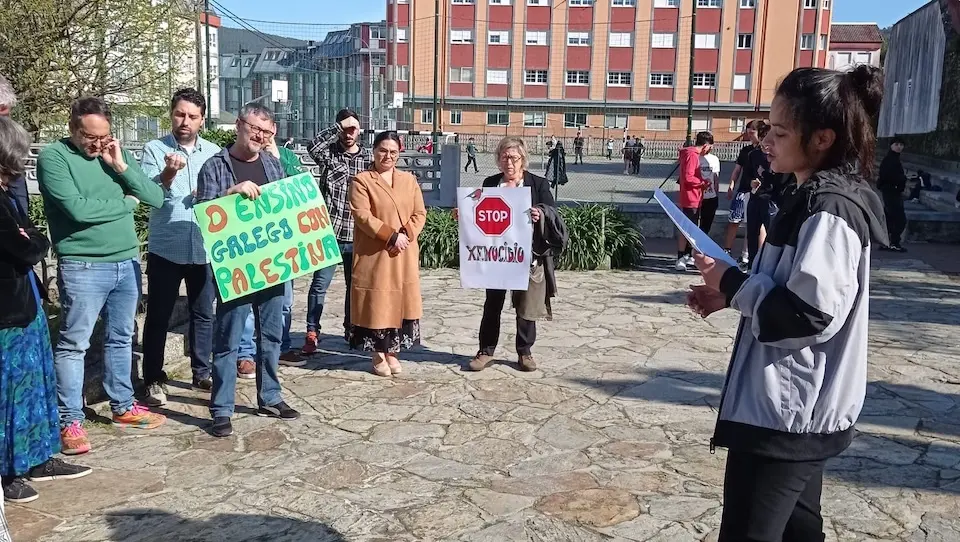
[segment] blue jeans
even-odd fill
[[[54,353],[60,421],[65,427],[75,421],[84,421],[83,395],[85,355],[90,346],[90,340],[102,310],[105,334],[103,350],[104,365],[103,384],[113,413],[122,414],[132,407],[134,400],[131,378],[132,356],[132,344],[135,327],[135,314],[141,291],[141,270],[139,261],[133,259],[120,262],[84,262],[62,258],[58,266],[58,283],[62,305],[60,331]]]
[[[307,308],[307,331],[319,333],[323,308],[327,291],[332,281],[337,266],[333,265],[315,272],[309,290]],[[346,286],[344,309],[344,331],[349,330],[350,320],[350,295],[352,279],[353,243],[338,243],[342,255],[344,278]]]
[[[284,285],[278,285],[231,302],[218,304],[213,347],[213,385],[210,404],[210,412],[213,417],[232,416],[234,410],[239,348],[246,321],[252,310],[255,324],[254,336],[257,345],[256,366],[256,382],[259,406],[273,406],[282,401],[281,390],[277,373],[283,324]]]
[[[288,352],[291,348],[291,342],[290,333],[292,318],[293,290],[292,285],[292,281],[284,284],[284,302],[282,307],[283,321],[283,327],[281,341],[281,352]],[[256,345],[254,341],[254,316],[251,310],[246,320],[239,348],[238,359],[246,359],[251,360],[255,359],[256,353]]]

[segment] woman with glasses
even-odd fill
[[[400,140],[396,131],[386,131],[375,137],[372,168],[358,174],[351,183],[350,204],[355,222],[353,268],[351,292],[349,341],[351,348],[372,352],[373,373],[384,377],[399,374],[402,370],[398,357],[399,351],[419,344],[422,303],[419,279],[419,250],[417,239],[425,223],[426,213],[421,189],[414,175],[395,169],[400,151]]]
[[[26,212],[8,190],[9,182],[25,172],[24,159],[29,148],[29,138],[25,130],[8,117],[0,117],[0,297],[3,301],[3,309],[0,313],[0,463],[4,500],[19,503],[29,502],[38,498],[38,493],[26,482],[76,478],[89,474],[92,469],[67,464],[52,456],[61,450],[53,353],[34,266],[42,260],[50,246],[47,236],[30,222]]]
[[[501,173],[485,179],[482,186],[486,188],[500,187],[504,188],[523,188],[531,191],[532,199],[531,219],[535,223],[542,219],[541,206],[556,207],[555,201],[550,192],[547,180],[528,172],[528,154],[522,139],[514,137],[506,137],[498,145],[496,155],[499,168]],[[503,290],[487,290],[479,334],[479,351],[468,366],[475,371],[483,370],[493,360],[499,337],[501,315],[507,292]],[[531,351],[536,339],[536,322],[522,318],[518,312],[516,346],[520,369],[524,371],[535,371],[537,366]]]

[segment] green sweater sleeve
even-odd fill
[[[124,150],[124,159],[127,164],[127,169],[119,176],[132,195],[138,199],[143,203],[155,208],[161,207],[164,199],[163,191],[159,185],[148,178],[138,163],[128,151]]]
[[[127,216],[136,206],[135,202],[129,198],[117,199],[103,199],[87,198],[80,194],[70,173],[65,156],[55,152],[41,152],[37,163],[39,184],[45,200],[61,209],[70,220],[83,224],[98,224],[111,222]]]

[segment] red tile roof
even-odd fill
[[[842,43],[875,43],[879,44],[883,41],[878,25],[874,24],[832,24],[830,40],[831,44]]]

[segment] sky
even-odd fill
[[[214,0],[214,4],[220,4],[240,18],[270,21],[312,23],[328,25],[345,25],[353,22],[381,20],[385,18],[387,0],[276,0],[266,3],[261,0]],[[930,0],[833,0],[834,10],[833,18],[835,22],[876,22],[882,27],[888,27]],[[309,34],[316,31],[308,28],[285,27],[274,30],[288,30],[281,34]],[[225,16],[227,26],[238,26]]]

